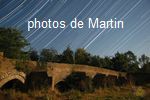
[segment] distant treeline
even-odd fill
[[[81,64],[93,66],[97,67],[101,67],[110,69],[132,73],[139,72],[150,73],[150,58],[145,55],[142,55],[139,59],[132,51],[128,51],[124,53],[121,53],[117,52],[113,57],[107,57],[109,56],[103,57],[101,57],[97,55],[93,55],[89,53],[84,49],[82,48],[78,48],[74,53],[69,46],[60,54],[56,50],[51,48],[49,49],[44,49],[40,52],[36,51],[38,50],[31,49],[25,52],[21,49],[25,47],[25,46],[29,46],[29,44],[25,38],[21,35],[21,31],[16,30],[18,29],[6,28],[0,28],[0,50],[2,53],[3,51],[5,56],[11,58],[37,61],[48,62],[66,63],[73,64]]]
[[[125,52],[126,53],[121,53],[117,52],[114,57],[101,57],[97,55],[93,55],[87,52],[85,49],[79,48],[74,52],[72,51],[70,47],[67,47],[66,50],[65,50],[60,54],[54,49],[43,49],[39,54],[38,51],[34,50],[29,51],[28,53],[30,60],[37,61],[52,62],[63,63],[76,64],[91,65],[89,66],[101,67],[109,69],[113,69],[114,70],[127,72],[131,73],[140,72],[149,73],[150,71],[150,58],[144,55],[143,55],[138,59],[136,55],[131,51]]]

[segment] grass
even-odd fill
[[[142,87],[134,87],[136,88],[135,90],[133,89],[129,86],[121,87],[117,87],[115,86],[111,88],[100,88],[95,90],[95,91],[91,93],[85,92],[81,92],[77,90],[71,90],[67,92],[61,93],[57,91],[51,91],[50,89],[32,90],[31,92],[31,90],[25,93],[18,91],[13,90],[13,89],[1,91],[0,94],[0,100],[5,100],[3,99],[12,100],[38,100],[36,99],[41,100],[149,100],[150,96],[149,94],[145,95],[137,95],[136,92],[141,92],[141,90],[146,92],[144,88]],[[146,88],[146,90],[149,90],[149,88]]]

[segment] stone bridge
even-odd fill
[[[65,64],[49,63],[48,62],[48,67],[47,71],[48,77],[52,77],[52,90],[54,90],[55,86],[58,82],[62,81],[68,76],[72,73],[75,72],[81,72],[86,73],[86,76],[90,76],[88,77],[92,78],[97,74],[102,74],[108,76],[113,76],[117,78],[119,77],[123,77],[126,78],[126,73],[122,72],[115,71],[113,70],[109,70],[107,69],[94,67],[85,65],[77,65]]]
[[[116,71],[112,70],[104,69],[105,68],[100,68],[84,65],[69,64],[57,63],[48,63],[47,65],[47,69],[43,71],[47,73],[48,77],[51,77],[52,79],[52,90],[54,90],[55,86],[58,82],[62,81],[74,72],[81,72],[85,73],[88,77],[92,78],[96,75],[98,74],[102,74],[106,76],[113,76],[117,78],[119,77],[123,77],[126,78],[126,73]],[[3,53],[0,52],[0,88],[5,84],[8,82],[12,80],[17,79],[23,83],[25,83],[26,77],[25,73],[15,70],[15,60],[11,60],[3,57]],[[34,65],[35,69],[37,67],[37,63],[35,62],[29,61],[28,63],[32,68]]]
[[[64,64],[52,63],[48,63],[48,66],[46,70],[43,71],[46,72],[48,76],[52,78],[52,90],[56,89],[55,88],[55,85],[61,81],[62,81],[66,78],[68,78],[66,77],[72,74],[70,73],[77,72],[82,72],[87,74],[85,75],[91,78],[92,78],[97,74],[102,74],[108,76],[115,76],[116,78],[121,77],[127,78],[126,77],[126,73],[120,72],[115,71],[102,68],[100,68],[84,65],[78,65]],[[24,84],[26,80],[26,76],[25,73],[14,70],[10,70],[12,71],[0,72],[0,88],[8,82],[12,80],[16,79],[23,83]]]

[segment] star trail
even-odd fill
[[[78,48],[85,48],[89,52],[93,54],[104,56],[111,56],[118,51],[121,52],[125,52],[129,50],[133,51],[137,55],[145,54],[150,56],[150,0],[0,0],[0,27],[11,27],[16,28],[23,31],[22,35],[26,38],[31,45],[32,48],[39,50],[43,48],[54,48],[60,52],[62,52],[69,45],[74,51]],[[69,27],[68,23],[64,29],[59,28],[55,29],[51,28],[41,29],[43,28],[34,28],[28,32],[28,20],[34,20],[36,17],[39,21],[50,19],[59,21],[64,20],[69,23],[75,18],[79,18],[77,19],[85,22],[86,27],[82,29],[73,29]],[[124,29],[112,29],[103,28],[105,29],[97,28],[88,28],[88,18],[101,18],[101,20],[108,20],[117,18],[119,20],[124,20]]]

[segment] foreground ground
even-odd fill
[[[124,86],[126,87],[121,87],[103,88],[97,89],[93,92],[82,92],[75,90],[71,90],[68,92],[61,93],[57,91],[54,92],[49,89],[35,90],[30,91],[26,92],[22,92],[13,90],[14,89],[5,90],[0,92],[0,100],[150,100],[150,87],[144,86],[145,87],[137,86],[139,87],[131,86]]]

